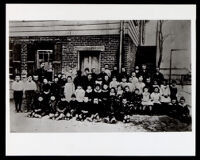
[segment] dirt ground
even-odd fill
[[[167,132],[182,131],[191,131],[191,125],[188,125],[177,120],[164,115],[162,116],[135,115],[131,116],[131,122],[126,124],[121,122],[117,122],[116,124],[109,124],[101,122],[96,122],[98,123],[93,122],[83,121],[84,122],[76,121],[74,118],[68,121],[64,120],[57,121],[48,119],[48,117],[43,117],[42,119],[30,118],[27,117],[27,113],[15,113],[14,104],[12,99],[10,102],[10,126],[11,132],[151,132],[157,132],[161,131],[164,132],[169,131]],[[186,86],[179,92],[179,96],[185,96],[187,104],[191,104],[191,96],[190,87]]]

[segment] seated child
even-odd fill
[[[38,97],[35,97],[34,100],[32,108],[32,111],[29,115],[28,113],[28,117],[39,118],[41,118],[43,116],[44,108],[45,108],[44,101],[42,100],[44,100],[42,95],[38,95]]]
[[[136,88],[139,89],[139,94],[142,94],[144,86],[145,86],[145,83],[143,83],[143,76],[139,76],[138,81],[135,85]]]
[[[65,111],[67,106],[67,102],[65,98],[65,96],[61,96],[61,98],[59,102],[58,103],[56,110],[55,119],[57,120],[61,120],[65,119]]]
[[[153,93],[151,95],[151,99],[153,103],[153,108],[152,109],[155,115],[156,114],[160,114],[161,110],[160,108],[161,104],[160,100],[161,98],[160,91],[159,93],[159,88],[157,87],[155,87]]]
[[[121,111],[121,115],[123,118],[123,122],[126,123],[130,122],[130,116],[131,108],[130,104],[125,97],[122,97]]]
[[[121,101],[121,99],[123,94],[123,90],[121,86],[122,85],[118,85],[117,87],[117,91],[116,95],[118,100]]]
[[[99,84],[97,84],[94,89],[93,96],[93,98],[97,98],[98,100],[98,101],[102,102],[102,91]]]
[[[93,98],[93,91],[92,86],[87,86],[87,90],[85,92],[85,97],[88,97],[88,101],[91,102]]]
[[[75,93],[77,102],[79,102],[79,103],[83,102],[83,100],[85,95],[85,91],[83,90],[82,86],[78,85],[76,90]]]
[[[133,81],[133,77],[129,77],[127,84],[128,87],[129,85],[130,92],[132,92],[133,93],[135,89],[135,83]]]
[[[88,120],[91,121],[100,122],[101,121],[99,115],[99,113],[101,109],[101,105],[98,98],[94,98],[93,100],[92,109],[92,114],[90,119]]]
[[[89,111],[90,105],[89,107],[90,103],[89,105],[90,102],[88,101],[88,97],[84,97],[84,100],[82,104],[80,110],[81,108],[80,114],[79,112],[77,120],[84,121],[88,116],[89,118]]]
[[[108,98],[109,97],[108,101],[108,105],[106,111],[106,117],[104,118],[104,122],[107,123],[116,123],[115,115],[116,111],[115,113],[116,109],[116,92],[114,87],[113,86],[110,90],[109,94]]]
[[[54,119],[55,117],[56,112],[57,102],[56,98],[53,94],[50,98],[49,105],[50,109],[49,113],[49,117],[50,119]]]
[[[145,86],[143,89],[142,98],[142,100],[141,105],[142,103],[141,109],[143,112],[144,113],[150,113],[152,111],[152,107],[153,103],[151,101],[150,97],[149,88]]]
[[[71,112],[70,112],[73,118],[75,115],[76,115],[78,106],[78,102],[77,102],[75,94],[72,94],[71,99],[70,103],[69,101],[69,107],[70,105]]]
[[[183,97],[181,97],[178,104],[179,110],[178,118],[179,120],[188,124],[192,123],[191,122],[190,110],[189,105],[188,106],[185,102],[185,98]]]
[[[168,116],[170,116],[174,118],[178,118],[177,114],[178,116],[178,107],[177,100],[174,96],[171,100],[171,104],[170,102],[169,105]]]
[[[124,89],[124,91],[122,95],[123,98],[126,98],[128,102],[131,102],[133,97],[132,96],[132,92],[131,94],[129,86],[126,86]]]

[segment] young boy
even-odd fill
[[[51,94],[55,95],[56,99],[59,99],[60,97],[59,98],[60,94],[60,89],[61,89],[59,84],[58,83],[58,77],[55,76],[54,79],[54,81],[51,85],[51,89],[50,87]]]
[[[78,107],[79,109],[78,103],[76,99],[76,98],[75,94],[72,94],[71,98],[71,102],[70,100],[69,105],[71,110],[71,114],[73,118],[76,114],[77,112]]]
[[[15,77],[15,81],[12,83],[12,87],[11,87],[14,92],[13,91],[13,95],[15,103],[15,111],[18,112],[22,112],[21,107],[22,103],[23,91],[23,83],[24,82],[20,81],[20,75],[16,75]]]
[[[126,77],[122,77],[122,82],[120,84],[123,90],[124,88],[125,90],[125,88],[127,85],[127,78]]]
[[[85,97],[88,97],[88,101],[91,102],[93,98],[93,91],[92,86],[87,86],[87,90],[85,92]]]
[[[172,80],[172,84],[170,86],[170,94],[171,92],[170,98],[173,99],[177,99],[177,94],[178,90],[176,85],[176,81],[174,80]]]
[[[84,100],[82,105],[81,108],[80,115],[79,113],[78,118],[82,121],[83,121],[88,117],[89,117],[90,102],[88,101],[88,97],[84,97]]]
[[[75,91],[75,86],[73,82],[72,83],[72,78],[73,77],[69,76],[67,78],[67,83],[65,83],[64,90],[64,94],[67,101],[68,103],[70,101],[71,97],[71,96]]]
[[[49,118],[51,119],[55,119],[56,109],[57,105],[57,101],[55,96],[53,94],[50,98],[49,107],[50,108],[49,111]]]
[[[130,114],[131,110],[130,103],[128,102],[126,97],[124,97],[122,98],[121,113],[123,117],[123,122],[126,123],[130,122]]]
[[[93,105],[92,110],[92,114],[89,121],[101,122],[99,121],[101,121],[99,115],[99,113],[101,109],[101,105],[98,98],[94,98],[93,101],[92,107]]]
[[[129,86],[126,86],[122,95],[122,97],[126,98],[128,102],[131,102],[133,98],[132,93],[131,94]]]
[[[102,107],[100,117],[103,117],[101,118],[105,117],[108,109],[108,105],[109,93],[108,85],[106,84],[103,85],[102,94]]]
[[[93,98],[97,98],[98,100],[98,101],[102,102],[102,91],[99,84],[98,83],[95,87],[93,94]]]
[[[140,113],[142,99],[142,95],[139,93],[139,89],[136,88],[134,93],[133,96],[133,102],[134,108],[133,106],[133,111],[136,115],[136,113]]]
[[[174,118],[178,118],[178,108],[177,99],[176,98],[172,98],[171,100],[171,104],[170,102],[169,104],[168,108],[169,106],[168,114],[166,115],[173,117]]]
[[[188,106],[185,102],[185,98],[183,97],[181,97],[178,104],[179,109],[179,113],[178,116],[179,114],[178,118],[179,120],[188,124],[192,123],[191,122],[190,110],[189,105]]]
[[[26,100],[26,111],[24,112],[29,112],[31,110],[31,106],[33,102],[33,97],[35,96],[35,92],[37,89],[36,83],[32,80],[32,76],[30,75],[28,75],[28,78],[25,84],[24,83],[24,88]]]
[[[76,90],[75,93],[76,99],[79,104],[80,106],[81,104],[82,103],[85,96],[85,92],[82,87],[83,86],[78,85]]]
[[[131,74],[132,79],[132,83],[135,85],[138,81],[138,77],[137,79],[136,74],[137,73],[133,72]]]
[[[57,120],[61,120],[65,119],[65,114],[66,108],[68,104],[68,102],[66,100],[64,95],[62,95],[59,102],[58,103],[56,110],[55,119]]]
[[[131,77],[128,78],[127,86],[129,86],[130,92],[133,93],[135,89],[135,83],[133,83],[133,78]]]

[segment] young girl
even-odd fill
[[[131,77],[128,78],[127,86],[129,86],[130,92],[134,92],[135,88],[135,83],[133,83],[133,78]]]
[[[122,77],[122,82],[120,84],[123,90],[127,85],[127,78],[126,77]]]
[[[152,92],[151,97],[153,105],[153,109],[155,114],[160,114],[161,110],[160,108],[161,104],[160,100],[161,98],[161,96],[159,92],[159,88],[157,87],[155,87],[153,93]]]
[[[136,115],[136,113],[140,113],[141,106],[142,96],[139,92],[139,89],[136,88],[134,93],[133,96],[133,102],[134,108],[133,106],[133,111]]]
[[[64,93],[66,101],[69,102],[71,98],[71,96],[74,92],[75,90],[75,86],[72,81],[72,77],[70,76],[68,76],[67,79],[67,83],[65,83],[64,89]]]
[[[142,103],[141,101],[142,104],[141,109],[143,112],[144,114],[145,112],[150,113],[152,110],[152,105],[153,105],[151,101],[150,96],[149,89],[146,87],[143,88],[142,99]]]
[[[76,90],[75,93],[76,99],[78,103],[82,103],[85,96],[85,92],[82,87],[83,86],[78,85]]]

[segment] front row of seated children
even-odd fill
[[[185,98],[181,96],[179,104],[177,101],[177,98],[172,98],[170,104],[163,98],[169,98],[165,95],[162,99],[162,96],[159,91],[159,87],[155,87],[153,92],[150,94],[147,87],[142,88],[144,93],[140,94],[139,89],[135,89],[134,93],[130,93],[128,85],[124,88],[124,92],[120,92],[120,89],[116,92],[115,88],[111,88],[109,91],[107,85],[103,85],[103,87],[101,90],[100,85],[97,84],[93,92],[91,85],[89,86],[85,92],[79,92],[82,94],[72,94],[70,102],[66,100],[64,95],[60,96],[52,95],[46,92],[35,97],[32,106],[32,111],[29,115],[29,117],[41,118],[42,117],[48,115],[50,119],[61,120],[69,120],[74,117],[79,121],[83,121],[85,120],[98,122],[102,120],[107,123],[115,123],[118,121],[122,121],[125,123],[130,122],[130,116],[134,114],[138,114],[159,115],[165,114],[174,118],[176,118],[187,123],[191,123],[191,119],[188,107],[185,103]],[[83,87],[79,86],[77,88],[81,91]]]

